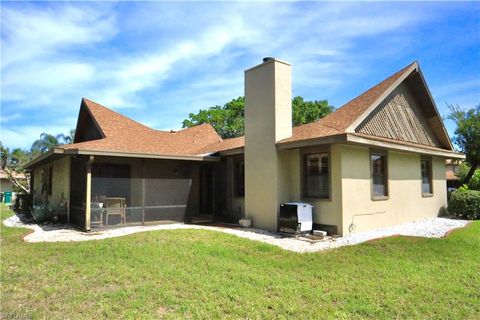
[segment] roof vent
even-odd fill
[[[275,58],[271,57],[264,57],[263,59],[263,63],[264,63],[275,60]]]

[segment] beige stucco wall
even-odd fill
[[[62,203],[66,203],[70,196],[70,157],[65,157],[60,159],[53,162],[52,190],[52,194],[49,198],[49,202],[55,207]]]
[[[428,217],[434,217],[438,215],[447,202],[445,178],[444,159],[433,157],[432,166],[433,188],[434,192],[432,197],[423,197],[421,191],[420,155],[418,154],[388,151],[388,179],[389,197],[385,200],[372,200],[371,193],[370,168],[370,149],[366,147],[340,145],[341,153],[343,225],[343,234],[373,229],[385,226],[407,222]]]
[[[252,218],[253,226],[270,230],[276,230],[279,204],[288,192],[287,178],[283,176],[283,170],[280,170],[279,156],[276,149],[275,142],[291,135],[291,66],[278,61],[270,61],[245,71],[245,97],[246,101],[245,116],[245,206],[246,216]]]
[[[289,164],[282,166],[282,170],[288,170],[288,179],[281,182],[289,186],[289,190],[288,197],[283,197],[282,202],[303,202],[312,204],[314,206],[313,211],[314,222],[318,224],[324,224],[337,226],[338,231],[341,232],[342,226],[342,209],[341,168],[340,156],[341,152],[339,145],[326,145],[315,147],[284,151],[280,154],[289,154],[281,158]],[[330,166],[331,170],[330,183],[330,199],[307,198],[303,196],[303,169],[305,156],[308,154],[323,153],[326,152],[330,154]]]
[[[366,147],[336,144],[278,152],[278,180],[277,196],[279,203],[287,201],[301,201],[314,205],[314,223],[337,226],[339,234],[362,231],[438,215],[447,202],[444,169],[444,160],[440,158],[432,158],[432,171],[434,192],[432,197],[423,197],[421,193],[420,168],[420,154],[389,151],[388,156],[389,190],[389,196],[388,200],[374,201],[371,197],[370,164],[370,149]],[[310,154],[329,152],[330,156],[330,199],[307,198],[303,196],[303,170],[305,155]]]
[[[34,203],[43,203],[46,201],[55,211],[61,203],[66,204],[70,197],[70,157],[64,157],[47,164],[40,166],[34,168],[32,174],[34,181],[32,193],[33,195]],[[53,166],[52,177],[52,195],[42,194],[42,171],[44,170],[45,174],[48,174],[48,170],[50,166]]]
[[[13,184],[10,180],[5,178],[1,178],[0,181],[0,192],[11,192],[13,189]]]

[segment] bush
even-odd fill
[[[450,199],[448,203],[448,213],[453,216],[458,218],[471,220],[476,219],[480,219],[480,191],[470,190],[455,190],[451,195]]]

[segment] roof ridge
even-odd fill
[[[154,129],[143,124],[137,121],[118,112],[101,104],[87,98],[83,97],[82,96],[82,101],[84,101],[86,106],[91,110],[92,104],[105,110],[108,112],[113,113],[117,116],[118,116],[146,129],[156,131],[160,131],[155,129]],[[95,117],[95,116],[92,112],[92,116]]]

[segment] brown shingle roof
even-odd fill
[[[280,141],[279,144],[294,142],[299,141],[333,136],[345,133],[345,130],[354,122],[380,97],[400,78],[409,70],[412,65],[416,64],[416,61],[407,66],[350,101],[338,109],[321,119],[315,122],[297,126],[293,128],[291,137]],[[244,147],[244,139],[234,141],[233,148]],[[218,151],[229,150],[227,149],[222,149]],[[228,147],[228,144],[223,145]]]
[[[318,121],[311,123],[294,127],[292,137],[283,140],[279,143],[285,143],[331,136],[344,133],[348,127],[352,124],[378,99],[401,77],[417,62],[413,62],[407,66],[350,101],[338,109]]]
[[[245,143],[244,135],[240,137],[225,139],[223,139],[208,146],[201,151],[201,154],[213,153],[223,151],[235,149],[244,147]]]
[[[97,151],[140,153],[170,155],[197,155],[208,146],[221,141],[220,137],[209,123],[177,131],[163,131],[152,129],[122,115],[90,100],[83,98],[84,104],[101,131],[104,133],[105,137],[101,139],[82,142],[60,146],[66,150],[75,149]]]
[[[221,139],[210,124],[205,124],[175,132],[154,130],[90,100],[84,98],[83,101],[106,138],[62,146],[66,149],[76,149],[106,151],[129,152],[174,155],[202,155],[244,147],[244,137],[228,139]],[[417,62],[413,62],[407,66],[350,101],[332,113],[315,122],[294,127],[292,131],[292,137],[282,140],[280,144],[333,136],[346,133],[346,129],[351,125],[379,98]]]
[[[26,178],[25,174],[14,171],[12,174],[15,179],[26,179]],[[9,175],[4,170],[0,168],[0,178],[3,179],[9,179]]]

